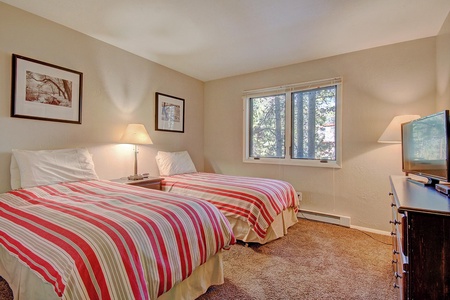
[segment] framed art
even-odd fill
[[[156,113],[156,130],[164,131],[177,132],[184,132],[184,120],[185,110],[184,99],[160,93],[156,92],[156,99],[155,103],[156,105],[155,109]]]
[[[82,83],[83,73],[33,59],[14,54],[12,55],[12,78],[11,117],[34,119],[61,122],[81,124]]]

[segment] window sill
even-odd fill
[[[342,168],[342,164],[337,161],[332,161],[322,162],[314,160],[293,160],[281,159],[261,158],[259,159],[247,158],[243,160],[244,163],[263,164],[287,165],[292,166],[316,167],[321,168],[333,168],[338,169]]]

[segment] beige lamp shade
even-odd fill
[[[135,144],[134,151],[134,174],[128,177],[129,180],[142,180],[145,176],[138,174],[138,144],[153,144],[153,143],[144,125],[142,124],[128,124],[126,129],[121,139],[121,143],[130,144]]]
[[[420,115],[400,115],[394,117],[388,126],[380,137],[378,141],[380,143],[401,143],[401,124],[420,118]]]
[[[153,143],[144,125],[142,124],[128,124],[128,125],[120,141],[121,143],[130,144],[153,144]]]

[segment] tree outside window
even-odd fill
[[[292,135],[293,145],[292,158],[299,159],[336,160],[336,86],[327,87],[292,93],[292,103],[293,107],[292,112],[293,118]]]
[[[250,146],[250,157],[268,157],[277,158],[284,157],[285,151],[285,126],[286,102],[285,95],[273,95],[273,96],[250,98]]]

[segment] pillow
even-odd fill
[[[195,166],[192,161],[190,156],[187,151],[175,152],[166,152],[158,151],[156,158],[157,165],[161,176],[169,176],[178,174],[191,173],[197,172]]]
[[[90,154],[87,149],[76,149],[44,150],[34,151],[13,149],[13,158],[16,160],[20,174],[20,187],[25,188],[42,185],[48,185],[63,182],[86,180],[98,180],[98,177],[94,169],[94,165]],[[11,176],[11,181],[14,179]]]
[[[13,190],[21,188],[20,175],[20,173],[18,165],[16,160],[14,157],[14,155],[11,156],[10,171],[11,181],[10,183]]]
[[[22,188],[21,187],[21,180],[19,167],[15,158],[14,155],[11,155],[10,171],[11,181],[10,183],[13,190]],[[61,149],[59,150],[41,150],[41,152],[48,151],[69,152],[73,151],[73,149]],[[90,154],[91,156],[92,158],[92,154]]]

